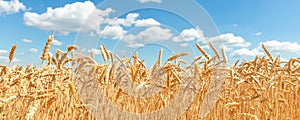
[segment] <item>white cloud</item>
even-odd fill
[[[181,32],[179,36],[174,37],[171,39],[175,42],[182,42],[186,41],[199,40],[197,41],[203,40],[205,39],[203,33],[203,31],[199,29],[191,28],[189,29],[185,29]]]
[[[157,26],[161,25],[159,22],[152,18],[147,18],[149,19],[136,20],[135,25],[135,26],[140,27],[144,27]]]
[[[99,34],[106,38],[119,39],[125,34],[126,34],[126,32],[123,28],[123,27],[116,25],[114,26],[106,26],[102,32]]]
[[[26,54],[23,52],[21,52],[19,53],[15,54],[19,56]]]
[[[227,34],[222,34],[214,37],[208,38],[207,41],[201,41],[204,43],[208,43],[206,42],[210,41],[216,45],[216,47],[220,48],[222,47],[226,48],[227,52],[228,51],[232,50],[232,47],[238,47],[243,48],[248,47],[252,44],[249,42],[247,42],[244,40],[245,39],[239,36],[236,36],[232,33],[225,33]]]
[[[31,53],[37,53],[38,51],[38,49],[34,48],[30,48],[29,51]]]
[[[60,34],[68,35],[71,32],[76,32],[80,29],[82,31],[98,30],[99,26],[103,23],[105,18],[112,12],[113,12],[113,9],[109,8],[105,10],[101,10],[97,9],[93,2],[89,1],[84,1],[86,2],[77,2],[70,4],[66,4],[64,7],[54,8],[49,7],[45,13],[40,14],[32,12],[25,12],[23,18],[25,22],[25,25],[39,28],[43,30],[50,31],[54,31]],[[82,26],[82,23],[86,23],[84,24]]]
[[[58,41],[59,40],[54,39],[52,42],[53,45],[60,46],[62,45],[62,42]]]
[[[300,43],[294,42],[290,42],[288,41],[282,42],[275,40],[269,40],[271,41],[262,42],[259,44],[264,44],[268,49],[269,50],[272,52],[284,54],[282,53],[289,53],[300,54]]]
[[[128,43],[132,43],[136,41],[137,37],[137,36],[132,34],[128,34],[128,35],[123,36],[121,40],[122,40]]]
[[[164,41],[169,39],[174,35],[171,32],[171,30],[166,28],[165,29],[157,26],[153,26],[153,27],[148,28],[145,30],[141,32],[137,35],[138,40],[151,41],[153,42],[158,41]]]
[[[131,13],[127,14],[126,18],[112,18],[114,19],[109,18],[105,19],[105,23],[106,23],[113,26],[121,25],[126,27],[130,26],[134,24],[137,27],[146,27],[157,26],[162,25],[159,22],[152,18],[142,19],[137,19],[140,15],[137,13]]]
[[[22,40],[22,41],[26,43],[31,43],[33,41],[25,38]]]
[[[126,46],[132,48],[138,48],[146,46],[145,45],[141,43],[131,43]]]
[[[93,54],[95,55],[97,55],[101,54],[101,51],[97,49],[93,48],[87,51],[90,53],[91,52],[95,53]]]
[[[129,13],[126,17],[127,18],[122,20],[124,20],[123,24],[122,22],[120,23],[125,26],[130,26],[135,23],[136,20],[139,15],[138,13]]]
[[[20,10],[25,11],[26,9],[25,5],[21,2],[18,1],[20,0],[12,0],[8,1],[0,0],[0,15],[5,14],[9,14],[18,13]]]
[[[137,0],[141,3],[152,2],[161,3],[163,1],[161,0]]]
[[[9,52],[6,50],[0,50],[0,54],[7,54]]]
[[[0,63],[7,64],[9,63],[9,58],[5,56],[0,56]],[[12,63],[17,63],[21,62],[21,60],[16,58],[15,57],[12,61]]]
[[[258,32],[253,35],[257,36],[261,36],[262,34],[262,32]]]
[[[120,40],[126,41],[124,42],[128,42],[131,43],[129,42],[139,41],[150,42],[163,41],[168,40],[174,35],[171,32],[171,30],[166,28],[165,29],[158,26],[154,26],[150,27],[139,33],[135,35],[131,34],[125,36]]]
[[[180,45],[181,47],[185,47],[190,46],[186,43],[181,43]]]
[[[139,32],[140,33],[133,35],[135,34],[129,34],[125,35],[120,39],[123,41],[127,43],[128,43],[127,47],[135,48],[140,47],[144,47],[144,43],[151,42],[163,41],[171,39],[173,35],[171,32],[171,30],[166,28],[165,29],[158,26],[153,26],[148,28],[143,31]]]
[[[257,55],[262,56],[260,55],[265,55],[265,53],[261,47],[261,44],[264,44],[271,53],[272,54],[282,55],[285,54],[300,54],[300,44],[296,42],[290,42],[288,41],[282,42],[275,40],[269,40],[271,41],[261,42],[259,44],[256,48],[252,49],[251,50],[247,48],[243,48],[235,50],[229,55],[232,57],[252,57]]]
[[[259,51],[259,49],[257,48],[253,48],[255,49],[250,50],[247,48],[240,48],[242,49],[235,50],[229,55],[232,57],[250,57],[248,56],[252,57],[258,55],[263,55],[263,52]]]
[[[105,23],[110,24],[108,25],[117,26],[119,25],[128,26],[126,27],[130,26],[135,23],[136,20],[139,15],[138,13],[130,13],[128,14],[127,14],[126,18],[115,18],[111,19],[109,18],[105,19]]]

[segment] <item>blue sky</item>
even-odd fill
[[[101,59],[98,48],[101,44],[105,44],[109,50],[121,55],[131,56],[135,51],[139,51],[141,59],[145,59],[147,64],[152,64],[156,60],[159,49],[164,48],[165,58],[173,53],[188,51],[192,55],[182,59],[192,59],[196,56],[201,55],[195,48],[193,44],[197,42],[203,46],[210,54],[213,54],[207,46],[205,41],[211,41],[219,48],[224,47],[230,60],[230,63],[234,63],[238,59],[252,59],[257,55],[264,55],[263,50],[259,47],[261,43],[265,44],[274,56],[280,55],[286,59],[300,56],[300,36],[297,31],[300,31],[300,8],[298,7],[300,1],[294,0],[286,1],[272,0],[232,0],[228,1],[220,0],[198,0],[194,1],[170,0],[128,0],[124,1],[110,0],[105,1],[99,0],[93,0],[89,1],[81,0],[57,0],[32,2],[32,0],[0,0],[0,64],[7,64],[10,47],[14,44],[18,45],[15,57],[14,64],[31,64],[40,65],[40,57],[48,36],[52,33],[56,36],[51,48],[51,52],[54,53],[56,49],[65,50],[68,45],[75,44],[90,51],[96,52],[96,59],[101,63]]]

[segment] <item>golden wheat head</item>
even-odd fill
[[[15,51],[17,47],[17,45],[13,45],[10,51],[9,58],[9,63],[11,63],[13,59]]]

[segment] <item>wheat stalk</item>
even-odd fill
[[[209,60],[210,58],[208,55],[201,47],[198,43],[195,43],[195,44],[197,48],[205,57],[206,58]]]
[[[11,63],[13,59],[15,51],[17,47],[17,45],[13,45],[10,51],[9,58],[9,63]]]
[[[159,52],[158,60],[157,61],[157,65],[160,65],[162,60],[163,49],[162,48]]]
[[[101,45],[100,48],[101,54],[103,58],[103,59],[105,63],[107,59],[107,55],[104,49],[104,45]]]
[[[108,60],[109,59],[110,59],[111,56],[110,55],[108,50],[107,50],[105,45],[103,43],[102,47],[103,45],[103,49]]]
[[[48,40],[43,50],[43,52],[41,58],[43,64],[43,61],[47,59],[48,56],[49,58],[48,54],[52,41],[54,36],[52,35],[51,34],[48,38]]]
[[[216,56],[217,56],[218,60],[220,60],[220,56],[218,52],[217,51],[217,50],[212,43],[213,42],[209,42],[209,45],[212,49]]]
[[[226,64],[228,60],[226,54],[225,49],[223,48],[221,49],[222,53],[223,60],[225,63]]]
[[[167,61],[172,61],[178,58],[179,57],[185,56],[189,54],[188,52],[183,52],[179,53],[168,58]]]
[[[265,46],[266,45],[262,44],[262,47],[265,52],[270,59],[272,61],[273,61],[273,57],[269,51]]]

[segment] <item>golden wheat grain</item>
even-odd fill
[[[195,66],[195,70],[198,75],[199,75],[201,81],[202,78],[202,75],[200,67],[198,63],[196,61]]]
[[[113,80],[114,78],[114,73],[116,65],[116,63],[113,63],[110,69],[109,74],[109,80]]]
[[[189,54],[188,52],[182,52],[180,53],[179,53],[168,58],[167,61],[172,61],[180,57],[185,56]]]
[[[3,103],[7,104],[12,100],[16,99],[18,97],[14,95],[12,96],[11,96],[7,98],[3,99],[4,98],[0,98],[0,102]]]
[[[226,104],[223,106],[228,107],[237,106],[241,104],[237,102],[231,102]]]
[[[220,60],[220,56],[217,50],[212,43],[213,42],[209,42],[209,45],[217,57],[219,61]]]
[[[158,60],[157,61],[157,65],[161,66],[160,65],[162,60],[163,49],[162,48],[159,52]]]
[[[224,48],[221,49],[222,53],[223,60],[225,63],[226,64],[228,60],[226,54],[226,52]]]
[[[9,58],[9,63],[11,63],[13,59],[15,52],[15,51],[17,47],[17,45],[13,45],[10,51]]]
[[[243,116],[248,116],[254,119],[255,120],[259,120],[257,116],[249,113],[242,113],[238,115]]]
[[[45,46],[43,50],[43,52],[41,58],[42,62],[47,59],[48,56],[47,55],[49,51],[52,41],[54,36],[52,35],[51,34],[48,38],[48,41],[47,41]]]
[[[187,64],[187,61],[180,59],[179,58],[178,62],[183,64]]]
[[[104,45],[101,45],[100,47],[100,51],[104,61],[105,63],[107,59],[107,55],[104,49]]]
[[[75,50],[79,49],[78,48],[78,46],[74,45],[69,45],[67,48],[68,53],[69,52]]]
[[[202,57],[203,56],[199,56],[195,58],[191,64],[192,65],[196,62],[200,60]]]
[[[195,44],[197,48],[205,57],[206,58],[209,60],[210,58],[208,55],[201,47],[198,43],[195,43]]]
[[[30,107],[28,113],[26,115],[26,120],[31,120],[34,116],[36,112],[37,111],[40,104],[40,103],[39,99],[38,101],[34,101]]]
[[[265,46],[266,45],[262,44],[262,47],[265,52],[270,59],[272,61],[273,61],[273,57],[269,51]]]
[[[111,63],[114,63],[114,57],[112,52],[109,52],[109,55],[111,59]]]
[[[103,45],[103,49],[107,57],[107,59],[110,59],[111,56],[110,55],[108,50],[107,50],[105,45],[103,43],[102,47]]]
[[[90,52],[90,56],[93,60],[95,56],[93,51]]]

